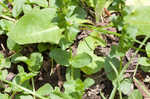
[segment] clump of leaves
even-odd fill
[[[149,37],[149,22],[148,24],[149,16],[149,5],[145,5],[149,0],[143,0],[141,4],[136,3],[138,0],[93,0],[25,0],[0,0],[0,36],[3,35],[7,36],[7,46],[9,50],[15,53],[15,54],[6,58],[3,54],[0,53],[0,80],[3,82],[0,82],[0,88],[4,89],[0,94],[0,98],[4,99],[15,98],[23,99],[25,98],[34,99],[37,97],[43,99],[55,98],[60,99],[82,99],[85,89],[89,87],[95,83],[91,78],[86,78],[83,82],[80,77],[81,76],[80,71],[88,75],[94,74],[104,68],[107,77],[112,83],[114,87],[111,94],[109,98],[114,99],[116,93],[118,90],[120,99],[123,99],[122,93],[128,96],[128,99],[132,99],[134,95],[137,98],[141,99],[142,97],[138,90],[134,90],[133,87],[132,80],[130,79],[124,78],[124,73],[130,64],[131,60],[124,66],[123,62],[123,58],[128,50],[133,47],[134,43],[137,42],[140,44],[139,48],[134,50],[136,50],[135,54],[137,54]],[[53,88],[50,84],[46,84],[35,90],[34,82],[34,78],[39,72],[43,64],[43,53],[48,51],[49,55],[48,58],[52,59],[52,65],[54,63],[59,64],[66,67],[66,80],[63,85],[64,91],[63,93],[60,88],[57,87]],[[101,34],[112,34],[120,38],[118,45],[111,46],[111,52],[106,56],[102,56],[100,57],[94,54],[94,49],[98,46],[106,47],[106,42],[102,38]],[[139,58],[139,64],[141,65],[141,69],[145,72],[149,72],[150,60],[149,61],[150,53],[150,43],[147,43],[145,48],[147,57],[143,57]],[[78,42],[77,51],[75,55],[73,53],[71,47],[75,41],[77,36],[82,28],[92,31],[89,35]],[[103,9],[105,8],[117,14],[110,15],[111,23],[107,26],[94,26],[93,24],[97,24],[103,20]],[[31,52],[29,56],[22,56],[21,52],[27,44],[32,44],[34,43],[38,43],[37,48],[39,52]],[[11,81],[6,80],[8,73],[8,68],[10,68],[12,63],[16,65],[19,71]],[[108,31],[105,29],[110,26],[115,26],[120,33]],[[142,42],[138,41],[136,37],[142,35],[148,36]],[[23,61],[27,66],[29,72],[27,73],[21,65],[17,65]],[[95,22],[93,23],[87,19],[88,14],[95,18]],[[4,85],[4,82],[8,84],[7,89]],[[6,93],[12,93],[11,97]],[[82,24],[89,23],[93,25]],[[30,83],[30,79],[32,83],[32,87]],[[137,72],[135,70],[134,74]],[[20,94],[15,94],[19,92]]]
[[[26,63],[28,67],[29,71],[34,72],[40,71],[38,70],[41,68],[43,61],[43,55],[42,57],[41,53],[35,52],[36,53],[32,53],[30,56],[30,58],[28,58],[25,56],[16,57],[16,59],[14,61],[20,62],[19,61]]]

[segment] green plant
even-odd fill
[[[103,69],[106,73],[107,78],[112,82],[113,88],[111,93],[108,99],[114,99],[117,91],[118,91],[120,99],[124,98],[122,94],[127,95],[128,99],[132,99],[134,95],[140,99],[142,96],[136,88],[131,94],[129,94],[132,90],[133,83],[131,81],[135,79],[135,75],[138,68],[138,64],[141,64],[141,69],[145,72],[149,72],[150,60],[149,61],[150,53],[150,43],[145,44],[149,38],[149,11],[150,5],[145,4],[149,1],[145,0],[141,1],[141,4],[136,4],[137,0],[132,0],[132,2],[128,0],[58,0],[0,0],[0,37],[3,36],[7,37],[7,39],[2,47],[2,53],[0,53],[0,87],[2,90],[0,93],[0,98],[9,99],[13,98],[18,99],[26,99],[24,98],[34,99],[38,98],[45,99],[81,99],[85,92],[85,90],[95,83],[93,79],[85,77],[85,80],[81,80],[82,72],[86,75],[91,75]],[[36,91],[34,83],[34,79],[39,73],[42,66],[43,66],[45,55],[47,60],[51,60],[51,68],[57,64],[66,68],[65,74],[66,80],[63,85],[64,91],[62,92],[61,88],[57,87],[53,88],[50,84],[46,83],[38,89]],[[111,46],[111,52],[106,56],[97,56],[94,52],[96,46],[107,47],[107,41],[103,40],[103,35],[107,35],[113,35],[119,38],[118,45]],[[124,78],[124,74],[127,69],[133,58],[139,51],[141,51],[146,52],[147,56],[139,58],[139,62],[136,67],[134,74],[134,79],[130,79]],[[102,24],[105,18],[104,8],[109,10],[114,15],[110,15],[109,18],[110,22],[105,26],[97,26],[101,22]],[[132,58],[124,65],[123,59],[127,52],[130,48],[134,48],[135,52]],[[14,78],[10,80],[6,80],[9,70],[14,64],[17,68],[17,73]],[[82,31],[86,31],[90,32],[87,36],[78,41],[77,37]],[[22,51],[27,48],[31,44],[36,44],[36,48],[23,54]],[[115,27],[117,30],[117,32],[108,31],[107,28],[109,27]],[[140,41],[136,38],[141,35],[145,36],[143,41]],[[21,63],[26,63],[23,65],[27,66],[28,74],[24,69]],[[74,52],[72,46],[77,43],[76,52]],[[138,48],[133,47],[135,43],[139,44]],[[107,98],[100,92],[101,96],[105,99]],[[89,17],[96,21],[88,20]],[[9,52],[13,52],[13,55],[9,55]],[[142,49],[143,46],[146,46],[144,51]],[[8,84],[7,88],[3,85]],[[5,44],[7,48],[5,50],[4,46]]]

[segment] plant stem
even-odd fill
[[[100,89],[100,94],[102,98],[102,99],[106,99],[106,98],[102,92],[101,91]]]
[[[120,76],[123,76],[123,74],[125,71],[129,66],[129,65],[132,61],[132,60],[140,50],[146,42],[147,41],[149,37],[146,37],[140,45],[139,47],[131,58],[129,62],[124,66],[120,74]]]
[[[4,81],[6,83],[11,84],[9,85],[13,85],[19,88],[20,89],[21,89],[30,94],[35,95],[35,96],[40,98],[41,99],[48,99],[44,97],[36,93],[35,93],[32,91],[21,86],[17,84],[6,80],[1,80]]]
[[[71,80],[74,80],[74,69],[71,65]]]
[[[117,77],[117,82],[118,84],[115,85],[117,86],[118,85],[120,88],[120,80],[119,76],[120,77],[118,72],[116,68],[112,62],[110,60],[110,64],[115,72]],[[122,99],[122,94],[120,89],[119,87],[119,93],[120,99]]]
[[[11,98],[12,99],[16,98],[15,97],[16,91],[13,91],[12,95],[10,96]]]
[[[137,71],[138,67],[139,64],[137,62],[136,66],[133,76],[134,78]]]
[[[35,93],[35,87],[34,82],[34,78],[32,78],[32,80],[33,92]],[[36,99],[35,94],[34,96],[33,95],[34,99]]]
[[[54,65],[54,60],[53,59],[49,60],[51,61],[51,69],[50,76],[54,73],[54,69],[53,71]]]
[[[17,21],[14,19],[4,15],[0,15],[0,17],[6,19],[15,23]]]
[[[119,91],[119,95],[120,99],[122,99],[122,93],[120,89],[120,81],[118,81]]]
[[[93,50],[85,39],[83,40],[87,43],[86,44],[91,51],[93,51]]]
[[[149,96],[147,97],[150,97],[150,92],[138,81],[134,76],[133,78],[136,83],[138,83],[138,85],[140,85],[144,92],[145,93]]]
[[[116,91],[117,91],[117,86],[115,84],[114,87],[109,98],[110,99],[114,99]]]

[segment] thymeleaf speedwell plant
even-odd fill
[[[119,99],[133,99],[133,95],[137,97],[134,99],[142,99],[142,95],[139,90],[133,88],[133,80],[136,80],[135,75],[139,66],[145,72],[150,72],[150,43],[148,43],[150,27],[149,19],[150,15],[149,13],[150,7],[148,0],[82,0],[0,0],[0,99],[23,99],[27,98],[32,99],[82,99],[86,89],[94,84],[94,80],[89,76],[103,70],[104,70],[107,79],[112,82],[113,88],[111,94],[106,97],[100,90],[99,94],[103,98],[115,99],[117,96],[117,91]],[[46,63],[50,62],[47,68],[51,68],[51,72],[57,72],[60,77],[60,70],[52,70],[60,66],[65,68],[63,76],[63,82],[61,87],[53,86],[49,83],[46,83],[42,86],[36,86],[35,80],[41,73]],[[146,55],[139,58],[134,72],[133,79],[126,78],[124,75],[133,59],[139,51],[146,53]],[[110,52],[106,55],[99,56],[94,53],[98,46],[102,48],[109,48]],[[114,45],[108,46],[109,40],[105,39],[108,35],[112,35],[120,40]],[[127,52],[131,48],[135,50],[134,54],[127,63],[124,63],[124,58]],[[113,28],[117,31],[111,31],[107,28]],[[138,48],[134,47],[135,43],[138,44]],[[145,36],[140,40],[136,38]],[[144,45],[145,49],[142,49]]]

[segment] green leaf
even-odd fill
[[[119,57],[117,56],[122,57],[126,54],[121,50],[123,49],[120,49],[120,46],[115,45],[114,44],[111,48],[110,56],[113,57]]]
[[[92,62],[92,58],[89,54],[85,53],[80,53],[82,54],[79,54],[75,56],[70,60],[70,64],[75,68],[81,68],[91,63]]]
[[[76,85],[75,81],[71,80],[66,82],[65,82],[63,86],[64,86],[66,92],[71,93],[76,91],[76,88],[75,83]]]
[[[10,38],[8,36],[7,42],[7,46],[9,50],[13,50],[17,52],[21,50],[23,48],[15,42]]]
[[[19,62],[20,61],[26,63],[28,65],[28,69],[33,72],[34,72],[38,71],[41,67],[41,66],[43,63],[43,58],[42,54],[37,52],[33,52],[30,56],[30,58],[29,58],[25,56],[20,56],[20,54],[17,58],[17,55],[14,60],[14,62]]]
[[[72,43],[67,40],[67,39],[63,37],[62,39],[61,37],[59,44],[61,48],[61,49],[65,50],[70,47]]]
[[[114,68],[118,71],[119,73],[120,69],[120,62],[117,58],[113,57],[114,58],[106,57],[104,67],[104,69],[107,75],[108,79],[112,81],[116,79],[117,78],[116,71],[115,73]],[[113,69],[113,67],[114,65],[114,67]],[[112,65],[113,65],[113,66],[112,66]]]
[[[6,29],[6,26],[3,20],[1,18],[0,23],[0,35],[5,34],[4,30]]]
[[[6,32],[11,30],[13,26],[14,23],[11,21],[9,21],[5,19],[1,19],[0,22],[0,29],[4,30],[2,31],[6,31]]]
[[[18,55],[14,57],[13,61],[16,62],[21,62],[19,61],[23,62],[27,62],[29,59],[25,56],[21,56],[19,55],[18,57]]]
[[[14,27],[8,34],[9,37],[16,42],[20,44],[38,43],[43,42],[58,43],[61,37],[61,31],[58,26],[51,23],[51,20],[55,17],[56,11],[56,9],[52,8],[47,8],[42,10],[38,10],[36,9],[31,11],[27,14],[25,15],[21,18],[19,20]]]
[[[0,53],[0,70],[4,68],[10,68],[11,64],[10,60],[8,58],[4,58],[3,54]]]
[[[72,71],[72,68],[67,68],[65,76],[67,81],[72,80],[72,78],[75,80],[80,79],[81,76],[80,69],[77,68],[73,68],[73,71]],[[73,76],[73,77],[72,77]]]
[[[88,39],[91,40],[90,42],[91,42],[91,45],[92,43],[94,44],[94,48],[97,47],[99,44],[100,46],[105,47],[106,46],[106,43],[105,40],[104,41],[100,33],[96,31],[94,31],[90,34],[90,37]],[[89,43],[87,42],[87,43]],[[88,41],[88,40],[87,40]]]
[[[20,85],[21,83],[21,78],[20,80],[21,77],[17,75],[17,76],[14,77],[12,81],[14,83]],[[22,90],[18,88],[14,85],[11,86],[13,91],[18,92],[22,91]]]
[[[149,30],[150,32],[149,26],[150,28],[150,20],[149,22],[150,13],[149,15],[150,9],[149,0],[142,0],[139,4],[139,0],[134,0],[130,1],[132,0],[127,0],[126,3],[126,5],[132,8],[132,12],[124,18],[126,23],[131,25],[132,26],[136,27],[138,30],[137,35],[136,33],[137,37],[139,35],[145,35],[150,36]]]
[[[50,45],[45,43],[40,43],[39,45],[38,43],[38,48],[39,52],[43,52],[49,49],[50,47]]]
[[[66,81],[65,84],[64,82],[65,93],[72,93],[73,94],[75,92],[80,92],[80,95],[82,95],[84,90],[84,83],[79,79],[75,80]],[[80,99],[80,98],[79,97],[79,99]]]
[[[79,27],[81,23],[84,23],[86,15],[87,15],[83,8],[80,8],[82,7],[71,5],[73,6],[69,6],[68,8],[68,12],[66,16],[65,17],[65,18],[67,22],[67,29],[66,33],[68,41],[73,42],[76,38],[77,34],[80,32],[80,28]]]
[[[8,74],[8,71],[6,70],[2,70],[0,73],[0,78],[1,80],[5,80]]]
[[[141,57],[138,59],[138,63],[144,66],[150,66],[150,60],[148,58],[144,57]]]
[[[40,95],[45,96],[46,94],[46,96],[50,95],[51,92],[52,94],[53,89],[51,85],[47,83],[47,84],[44,85],[37,90],[36,93]]]
[[[56,8],[57,7],[56,2],[58,0],[50,0],[49,3],[49,7],[54,8]]]
[[[95,9],[96,19],[97,24],[100,20],[100,17],[102,14],[103,9],[107,1],[105,0],[97,0],[96,3]]]
[[[16,53],[10,56],[11,62],[16,64],[17,63],[19,62],[15,60],[17,59],[15,58],[22,56],[22,54],[20,53]]]
[[[30,12],[31,10],[32,12],[32,8],[31,5],[25,4],[27,5],[23,5],[23,10],[24,14],[26,14]]]
[[[96,0],[86,0],[85,2],[89,5],[87,6],[94,7],[95,7],[96,3]]]
[[[92,63],[89,64],[82,68],[81,69],[83,72],[89,75],[93,74],[97,72],[104,67],[104,58],[96,56],[96,55],[92,53],[90,54],[92,58]]]
[[[147,43],[146,48],[146,52],[148,57],[150,57],[150,43]]]
[[[13,17],[15,17],[19,16],[22,11],[22,8],[23,6],[26,1],[27,0],[14,0],[14,6],[12,12]]]
[[[77,34],[80,32],[79,27],[74,24],[74,25],[68,27],[67,37],[70,42],[73,42],[76,38]]]
[[[134,90],[128,98],[129,99],[143,99],[142,96],[142,94],[138,91],[140,90]]]
[[[88,88],[96,82],[94,80],[90,78],[86,78],[84,81],[85,90],[87,88]]]
[[[10,99],[9,95],[8,94],[4,94],[0,93],[0,99]]]
[[[36,4],[42,7],[48,7],[48,1],[46,0],[29,0],[31,4],[32,3]]]
[[[23,66],[19,65],[17,66],[18,68],[18,72],[20,73],[24,73],[24,70]]]
[[[132,92],[133,88],[133,84],[131,80],[129,79],[125,79],[121,82],[120,86],[120,90],[126,95],[128,95]]]
[[[35,99],[30,95],[16,95],[15,99]]]
[[[59,92],[61,91],[56,90],[56,87],[55,90],[53,92],[52,94],[51,92],[50,99],[75,99],[73,98],[69,95],[70,94]]]
[[[141,57],[138,59],[138,63],[141,65],[141,69],[145,72],[150,72],[150,60],[146,57]]]
[[[38,71],[41,67],[41,66],[43,63],[43,57],[41,53],[35,52],[31,54],[30,59],[29,58],[26,62],[28,66],[28,68],[29,70],[34,72]]]
[[[89,75],[97,72],[101,69],[103,68],[104,62],[104,58],[103,57],[99,57],[94,54],[94,50],[96,47],[96,46],[100,45],[99,39],[97,42],[97,39],[93,38],[94,35],[94,38],[97,34],[98,33],[94,34],[90,36],[89,36],[79,43],[77,50],[77,54],[84,53],[84,52],[89,54],[92,58],[92,62],[84,67],[80,69],[83,71],[83,72]]]
[[[63,95],[59,96],[58,94],[51,94],[50,97],[50,99],[65,99],[61,97]],[[68,99],[70,98],[65,98]],[[60,92],[60,94],[61,94],[61,93]]]
[[[58,64],[66,66],[69,66],[69,59],[71,58],[71,54],[68,52],[64,50],[59,49],[61,48],[55,48],[57,49],[53,49],[50,53],[50,57],[54,59]]]
[[[97,32],[93,32],[89,35],[91,36],[86,37],[83,41],[79,43],[78,50],[78,52],[82,52],[81,53],[85,51],[88,53],[93,53],[93,52],[97,46],[101,46],[105,47],[106,45],[105,41],[101,39],[100,38],[100,34]]]
[[[23,87],[27,88],[27,89],[32,89],[32,87],[30,86],[30,80],[28,80],[32,78],[38,74],[34,72],[27,73],[23,71],[23,69],[22,66],[19,65],[18,67],[19,73],[14,78],[12,82],[18,85],[21,85]],[[23,90],[18,88],[17,86],[14,85],[11,86],[13,91],[19,92]],[[22,70],[21,69],[22,69]],[[22,72],[21,71],[22,71]]]
[[[128,25],[129,26],[125,27],[126,31],[129,36],[129,38],[134,39],[132,40],[136,40],[136,36],[137,32],[138,32],[137,27]]]
[[[22,72],[24,73],[20,73],[15,77],[19,76],[20,78],[20,79],[19,83],[22,84],[26,81],[32,78],[38,74],[34,73],[30,73]]]
[[[5,88],[4,92],[8,93],[12,92],[12,88],[10,87],[6,87],[8,88]]]
[[[15,76],[16,82],[19,82],[17,83],[22,84],[26,81],[32,78],[38,74],[33,72],[28,73],[24,72],[24,70],[23,66],[19,65],[17,66],[18,68],[19,73]]]

